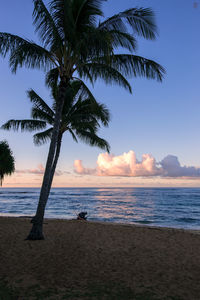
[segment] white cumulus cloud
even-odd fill
[[[111,155],[107,153],[105,153],[99,154],[97,161],[97,171],[98,175],[103,176],[129,176],[133,177],[144,176],[153,176],[158,175],[160,174],[160,170],[161,169],[157,168],[155,159],[150,155],[145,153],[142,157],[142,161],[140,162],[137,160],[134,151],[130,151],[127,153],[123,153],[122,155],[118,156]]]
[[[142,154],[142,160],[138,162],[134,151],[131,150],[127,153],[123,153],[122,155],[116,156],[112,154],[104,153],[99,154],[97,161],[97,167],[94,169],[84,167],[81,160],[76,160],[74,163],[74,169],[76,173],[81,174],[89,175],[108,176],[131,177],[148,177],[153,176],[168,177],[200,177],[200,168],[193,167],[181,166],[179,161],[177,157],[172,155],[166,156],[161,162],[157,162],[153,156],[149,154]]]

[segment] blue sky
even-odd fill
[[[109,0],[103,4],[105,18],[118,12],[135,6],[150,7],[155,11],[159,35],[156,41],[146,41],[138,38],[138,45],[137,54],[156,61],[164,67],[167,73],[162,83],[143,78],[129,79],[133,89],[132,95],[122,88],[115,86],[109,87],[100,81],[96,83],[94,89],[90,87],[98,100],[106,104],[110,110],[112,116],[109,128],[101,129],[100,134],[110,142],[112,155],[119,156],[133,150],[138,160],[142,161],[142,155],[147,153],[152,155],[158,163],[169,155],[177,156],[181,166],[189,166],[200,167],[200,133],[199,129],[200,103],[199,99],[200,89],[199,81],[200,49],[200,1],[195,1],[199,4],[195,9],[192,0],[140,0],[136,1],[130,0],[119,1]],[[146,185],[173,185],[199,186],[199,180],[183,179],[165,179],[165,183],[157,177],[148,179],[140,178],[127,178],[119,176],[111,177],[100,177],[73,173],[73,160],[82,160],[84,165],[90,168],[95,168],[98,155],[103,152],[97,148],[92,148],[81,143],[77,144],[72,141],[70,136],[66,135],[63,141],[62,150],[58,168],[62,172],[71,172],[61,179],[55,178],[55,185],[70,186],[98,185],[98,183],[109,186],[118,185],[139,185],[146,180]],[[0,117],[1,124],[12,118],[28,118],[30,114],[30,104],[26,96],[26,90],[33,88],[50,103],[49,94],[44,84],[44,74],[40,71],[20,69],[15,76],[10,71],[7,59],[0,58],[0,80],[1,84],[0,95],[1,106]],[[31,134],[0,131],[0,140],[5,139],[9,142],[15,156],[18,173],[5,179],[5,186],[40,185],[42,176],[34,172],[26,174],[24,170],[38,170],[38,165],[45,165],[48,146],[34,147]],[[1,3],[0,18],[0,31],[19,35],[37,41],[32,24],[32,0],[13,1],[8,0]]]

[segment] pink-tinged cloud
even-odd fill
[[[42,164],[40,164],[36,167],[38,168],[32,169],[16,170],[16,173],[23,174],[31,174],[40,175],[44,174],[44,168]]]
[[[170,155],[166,157],[160,162],[157,163],[155,159],[152,155],[148,154],[143,154],[141,162],[136,159],[135,152],[131,150],[127,153],[123,153],[122,155],[116,156],[107,153],[103,153],[99,154],[97,161],[97,166],[95,169],[85,168],[83,165],[81,160],[75,160],[74,165],[75,173],[87,175],[108,176],[131,177],[153,177],[157,176],[164,177],[180,177],[189,178],[200,177],[200,168],[192,167],[181,166],[176,156]]]
[[[43,175],[45,170],[45,169],[42,164],[40,164],[36,167],[38,168],[32,169],[16,170],[15,172],[19,174],[19,175],[22,174],[28,174]],[[64,173],[59,170],[58,169],[55,173],[55,176],[57,176],[64,175],[62,174]]]
[[[147,176],[153,176],[160,175],[162,171],[158,168],[157,168],[155,159],[150,155],[145,153],[142,157],[142,161],[141,162],[137,161],[135,153],[132,151],[127,152],[129,153],[123,153],[122,155],[118,156],[111,155],[107,153],[103,153],[98,156],[97,165],[97,169],[98,175],[103,176],[128,176],[132,177]]]
[[[96,173],[96,169],[86,168],[83,167],[82,162],[81,160],[75,160],[74,163],[75,172],[78,174],[91,175],[97,174]]]

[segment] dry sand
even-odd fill
[[[30,219],[20,218],[0,217],[0,278],[4,278],[10,285],[24,289],[37,285],[45,289],[54,287],[63,292],[75,289],[86,289],[90,285],[100,286],[107,285],[122,286],[139,294],[151,290],[159,299],[177,299],[200,300],[200,236],[199,232],[183,230],[125,225],[72,220],[45,220],[44,229],[45,241],[24,241],[31,227]],[[110,299],[120,299],[114,297]]]

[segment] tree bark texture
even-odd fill
[[[57,144],[56,151],[52,167],[50,176],[49,185],[49,194],[50,192],[51,187],[55,172],[58,160],[60,153],[62,138],[62,134],[63,133],[59,132]]]
[[[50,178],[49,181],[48,192],[48,196],[49,196],[51,188],[52,183],[54,176],[58,160],[60,153],[62,138],[62,133],[59,132],[59,134],[57,144],[56,151],[53,163],[51,170]]]

